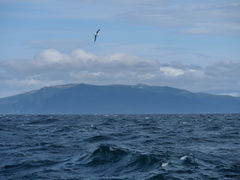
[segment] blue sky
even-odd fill
[[[181,0],[101,0],[0,0],[0,82],[0,97],[7,96],[47,86],[70,83],[115,84],[133,84],[142,83],[153,85],[168,86],[190,90],[196,92],[205,92],[217,94],[226,94],[240,96],[240,2],[236,0]],[[94,32],[99,28],[101,29],[97,42],[93,43]]]

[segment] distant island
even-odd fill
[[[70,84],[68,85],[62,85],[42,88],[38,90],[0,99],[0,113],[3,114],[107,114],[153,114],[168,113],[240,113],[240,98],[223,95],[214,95],[203,93],[193,93],[189,91],[168,87],[141,85],[100,85],[78,84]]]

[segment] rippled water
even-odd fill
[[[240,179],[240,114],[234,114],[232,115],[216,114],[214,115],[51,115],[0,115],[0,179],[75,179],[92,180],[99,179],[103,180],[108,179],[136,179],[141,180],[176,179],[180,179],[184,180],[189,179]]]

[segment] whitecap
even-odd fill
[[[163,162],[161,166],[164,167],[165,167],[169,164],[167,162]]]
[[[91,123],[91,128],[96,129],[98,128],[92,124]]]
[[[182,160],[183,160],[183,161],[187,159],[189,157],[186,155],[184,156],[183,156],[179,159]]]

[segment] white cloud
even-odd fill
[[[193,69],[189,69],[184,73],[188,76],[193,77],[197,79],[202,79],[206,78],[205,72],[200,70]]]
[[[240,97],[240,94],[236,92],[233,92],[229,93],[221,93],[218,95],[226,95],[234,97]]]
[[[5,92],[8,89],[20,89],[25,91],[39,88],[44,86],[48,86],[60,84],[79,83],[106,84],[132,84],[143,83],[152,85],[169,86],[196,91],[215,93],[226,93],[234,95],[238,95],[235,93],[240,93],[240,63],[229,60],[219,61],[219,62],[206,67],[182,64],[177,62],[164,64],[157,60],[146,59],[123,53],[116,53],[104,55],[99,55],[87,52],[81,49],[77,49],[70,53],[66,54],[54,49],[47,49],[37,55],[33,59],[25,60],[18,59],[9,61],[0,62],[0,73],[1,87]]]
[[[68,60],[68,59],[67,55],[61,53],[54,49],[50,49],[43,51],[43,52],[36,56],[36,64],[42,65],[41,64],[41,63],[46,64],[62,64],[67,62]]]
[[[160,67],[160,71],[163,72],[164,75],[167,76],[174,77],[179,76],[184,74],[184,71],[183,70],[170,67]]]
[[[76,49],[78,50],[73,51],[71,54],[72,57],[80,60],[81,61],[88,62],[86,61],[93,60],[97,60],[97,56],[91,53],[88,53],[80,49]]]

